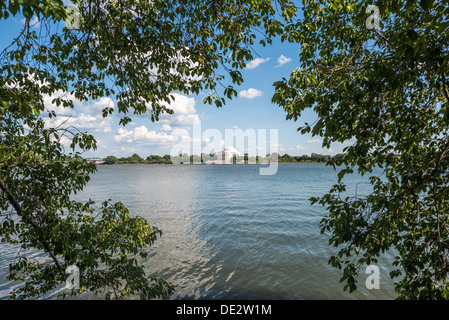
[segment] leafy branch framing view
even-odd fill
[[[0,1],[0,21],[21,13],[26,20],[22,30],[0,54],[0,171],[1,241],[28,250],[43,251],[49,259],[45,261],[28,260],[25,254],[11,264],[9,278],[25,284],[12,293],[11,298],[35,298],[58,289],[68,277],[65,271],[69,265],[79,267],[82,286],[62,294],[75,295],[92,292],[106,298],[124,298],[138,295],[143,299],[167,297],[175,287],[154,275],[147,275],[142,268],[142,259],[148,258],[148,248],[162,233],[143,218],[132,215],[123,204],[106,201],[99,206],[92,202],[82,203],[72,200],[72,194],[81,191],[95,171],[95,165],[82,158],[82,153],[96,148],[96,138],[69,126],[46,127],[41,115],[46,112],[45,98],[57,95],[53,102],[61,108],[74,108],[72,96],[81,101],[113,96],[117,100],[116,109],[107,106],[101,113],[106,118],[114,112],[121,115],[120,124],[127,125],[134,114],[146,114],[155,122],[163,113],[174,114],[168,107],[174,92],[197,95],[202,89],[211,92],[204,101],[219,107],[238,94],[234,87],[244,81],[240,71],[253,58],[255,46],[270,44],[275,37],[299,45],[300,67],[292,72],[289,78],[276,81],[272,102],[285,109],[287,120],[301,121],[303,110],[311,109],[319,116],[315,123],[302,125],[298,131],[321,137],[325,148],[336,142],[354,141],[341,156],[328,160],[339,172],[339,181],[327,194],[315,197],[310,202],[322,204],[329,214],[321,221],[322,231],[340,251],[328,261],[343,271],[341,280],[351,292],[356,290],[359,267],[377,262],[383,252],[394,249],[397,253],[390,276],[396,280],[398,299],[448,299],[449,176],[448,165],[449,91],[447,87],[449,28],[447,0],[375,1],[336,0],[332,1],[305,0],[300,4],[289,0],[225,1],[129,1],[72,1],[80,11],[78,28],[67,28],[65,22],[71,15],[61,0]],[[354,173],[368,176],[375,167],[383,168],[384,177],[370,177],[373,191],[369,196],[341,198],[340,194],[345,191],[343,176]],[[367,28],[367,8],[373,4],[379,9],[379,28]],[[33,16],[40,18],[40,33],[29,27]],[[62,138],[71,140],[71,150],[65,150],[61,143]]]

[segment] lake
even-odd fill
[[[310,206],[309,197],[323,195],[336,182],[337,174],[332,168],[320,163],[280,164],[275,175],[259,175],[260,165],[106,165],[100,166],[85,189],[78,197],[82,199],[123,201],[133,214],[142,216],[163,231],[163,235],[149,248],[150,256],[144,265],[149,274],[156,274],[175,285],[176,289],[167,299],[391,299],[395,298],[393,283],[389,278],[386,263],[379,263],[380,273],[380,289],[367,290],[365,281],[368,276],[363,269],[359,277],[359,290],[351,294],[343,290],[344,284],[340,283],[341,271],[328,266],[328,258],[337,250],[328,245],[328,237],[320,234],[319,222],[326,214],[325,209],[319,205]],[[6,298],[8,290],[15,284],[5,281],[8,260],[15,256],[2,244],[0,248],[0,299]],[[355,176],[348,179],[348,192],[363,192],[365,178]],[[393,257],[387,255],[382,261],[392,261]]]

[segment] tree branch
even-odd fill
[[[402,192],[395,196],[393,200],[394,200],[408,193],[432,178],[436,178],[439,172],[439,168],[441,164],[441,162],[443,158],[449,149],[449,142],[447,142],[442,151],[440,155],[436,165],[433,171],[429,174],[424,177],[413,185]]]
[[[9,201],[20,217],[23,218],[23,212],[22,208],[20,204],[13,195],[9,192],[7,187],[3,179],[0,176],[0,189],[4,192],[5,192],[7,196]],[[43,240],[42,243],[47,252],[49,253],[55,264],[59,272],[65,281],[67,277],[52,249],[48,243],[47,241]],[[34,220],[30,219],[29,221],[32,226],[36,229],[41,229],[41,228]]]
[[[443,91],[445,95],[447,101],[449,102],[449,94],[446,84],[445,78],[445,74],[444,72],[442,77],[443,83]]]

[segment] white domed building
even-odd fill
[[[222,151],[217,152],[217,160],[215,161],[214,162],[222,164],[232,164],[234,156],[239,158],[240,154],[235,148],[231,147],[227,147]]]

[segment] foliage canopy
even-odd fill
[[[39,116],[47,111],[54,118],[56,113],[46,109],[45,101],[49,98],[59,107],[73,108],[73,98],[82,101],[104,97],[114,97],[117,103],[102,110],[104,118],[114,112],[121,115],[120,123],[126,125],[134,114],[148,114],[151,121],[157,121],[161,113],[174,113],[167,106],[174,91],[189,94],[205,89],[213,93],[205,99],[218,107],[237,94],[232,85],[224,85],[228,78],[236,85],[243,81],[240,71],[253,57],[252,45],[257,41],[264,45],[283,32],[283,21],[294,15],[296,8],[289,0],[267,1],[174,1],[160,0],[144,1],[116,0],[72,1],[76,5],[66,9],[62,0],[2,0],[0,4],[0,22],[17,15],[23,15],[26,21],[21,31],[0,54],[0,200],[0,240],[25,250],[41,250],[48,259],[32,260],[23,255],[10,265],[10,279],[23,282],[23,286],[13,291],[11,298],[34,298],[60,288],[68,278],[67,268],[75,264],[80,270],[80,288],[62,291],[63,296],[91,292],[110,298],[121,298],[138,295],[144,299],[167,296],[173,289],[171,285],[155,276],[145,274],[142,260],[148,256],[147,249],[162,233],[141,217],[133,216],[123,204],[106,201],[100,205],[73,201],[72,196],[86,185],[96,166],[79,157],[84,151],[97,148],[94,136],[65,125],[51,128]],[[35,15],[41,23],[39,33],[31,27],[30,22]],[[70,150],[63,149],[62,138],[71,140]]]
[[[326,207],[329,213],[321,222],[322,232],[330,234],[330,243],[339,248],[338,253],[329,260],[332,265],[343,270],[342,282],[346,282],[345,289],[356,290],[358,269],[363,265],[375,263],[384,251],[391,250],[397,253],[390,275],[396,281],[396,289],[399,298],[418,299],[436,299],[449,298],[448,276],[449,258],[449,173],[448,140],[449,118],[448,65],[449,9],[448,1],[344,1],[303,1],[304,17],[287,27],[301,46],[300,56],[301,67],[291,73],[291,77],[277,82],[273,101],[285,109],[288,119],[298,120],[305,109],[313,108],[318,117],[314,124],[307,123],[298,130],[323,137],[323,147],[329,147],[331,143],[351,142],[345,149],[345,156],[331,162],[336,166],[340,166],[339,181],[326,195],[312,199],[312,204],[317,202]],[[370,175],[372,193],[365,197],[347,195],[343,177],[356,171],[363,175],[369,175],[375,167],[382,168],[382,176]],[[376,17],[374,9],[367,10],[374,3],[381,15]],[[373,27],[373,19],[381,23],[379,28]]]

